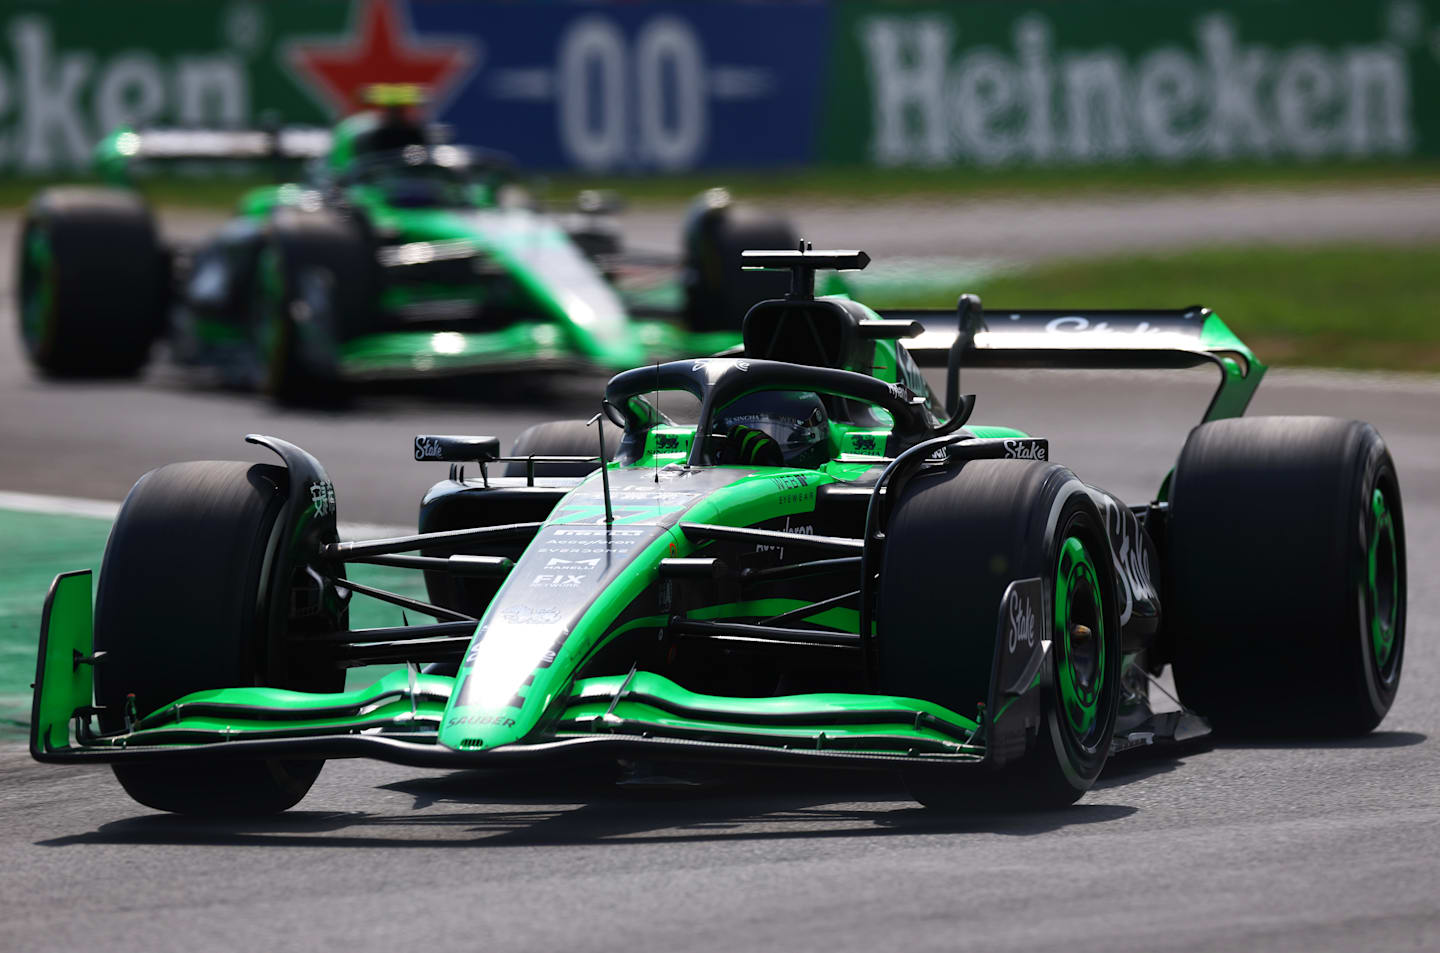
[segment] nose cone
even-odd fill
[[[598,478],[593,477],[569,496],[518,562],[484,616],[462,665],[457,683],[440,730],[440,744],[460,750],[486,749],[523,740],[535,730],[559,693],[566,690],[577,666],[610,629],[618,612],[654,581],[654,568],[670,537],[666,525],[605,525],[596,519],[603,511]]]

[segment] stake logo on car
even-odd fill
[[[1022,595],[1018,587],[1012,593],[1008,610],[1009,627],[1008,642],[1008,651],[1013,654],[1020,643],[1033,648],[1035,641],[1035,615],[1030,600]]]

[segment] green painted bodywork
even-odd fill
[[[1220,385],[1203,419],[1208,421],[1242,416],[1268,369],[1216,314],[1207,312],[1201,331],[1201,346],[1219,362],[1222,378]]]
[[[628,676],[611,676],[577,680],[554,729],[560,737],[641,726],[657,731],[714,731],[773,744],[777,740],[792,744],[828,743],[853,750],[894,751],[897,736],[907,744],[927,743],[948,753],[983,755],[983,745],[959,741],[954,735],[923,726],[923,715],[973,736],[978,735],[978,723],[938,705],[913,698],[870,694],[823,693],[759,698],[732,698],[694,693],[655,673],[637,672]],[[846,723],[847,716],[894,712],[896,719],[864,724]],[[783,719],[786,727],[773,726]]]
[[[68,747],[70,740],[70,724],[74,713],[93,705],[93,666],[76,660],[92,655],[93,624],[92,572],[85,570],[60,575],[54,580],[42,622],[42,638],[37,663],[34,704],[31,721],[31,751]]]

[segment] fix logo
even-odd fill
[[[530,584],[530,588],[574,588],[583,585],[589,574],[559,573],[542,573],[536,575]]]
[[[312,506],[317,517],[326,517],[335,511],[336,505],[335,491],[332,483],[328,481],[323,481],[311,484],[309,490]]]
[[[1021,642],[1032,649],[1035,643],[1035,615],[1029,598],[1022,595],[1019,589],[1013,589],[1008,609],[1009,628],[1007,648],[1013,654]]]
[[[434,438],[428,438],[424,436],[416,436],[414,442],[414,458],[418,461],[441,459],[443,451],[440,441]]]
[[[1004,444],[1004,454],[1006,459],[1015,459],[1043,461],[1047,459],[1048,445],[1046,441],[1026,439],[1005,439]]]

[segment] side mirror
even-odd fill
[[[500,443],[497,436],[416,435],[414,439],[414,460],[426,462],[450,462],[455,463],[472,462],[485,463],[498,459],[500,455]]]

